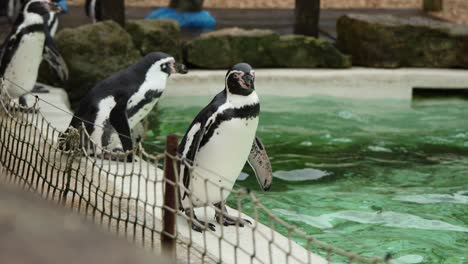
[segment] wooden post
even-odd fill
[[[203,4],[204,0],[171,0],[169,4],[169,7],[176,9],[179,11],[184,12],[198,12],[202,10],[203,8]]]
[[[101,0],[101,8],[102,20],[113,20],[119,24],[123,27],[125,26],[125,5],[124,0]]]
[[[176,208],[177,202],[177,195],[178,191],[176,185],[177,182],[174,169],[174,160],[166,154],[164,164],[164,172],[165,184],[163,216],[163,232],[161,238],[163,253],[175,260],[176,258],[176,242],[174,238],[176,234],[176,217],[178,208]],[[168,135],[166,149],[167,153],[174,157],[177,155],[178,139],[176,135]]]
[[[424,0],[423,3],[423,10],[427,12],[435,12],[442,11],[443,9],[443,0]]]
[[[295,20],[294,33],[298,34],[311,36],[318,37],[319,29],[320,4],[320,0],[295,0]]]

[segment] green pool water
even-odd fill
[[[261,117],[257,134],[263,139],[271,159],[275,177],[271,192],[261,193],[253,176],[237,183],[238,187],[247,187],[256,191],[261,201],[278,216],[297,226],[303,231],[335,246],[369,256],[382,256],[391,251],[397,263],[468,263],[468,101],[456,99],[421,100],[412,102],[393,100],[364,100],[324,97],[293,98],[264,96],[261,100]],[[151,126],[146,141],[164,146],[164,135],[175,133],[182,137],[196,113],[210,101],[211,97],[173,97],[162,99],[157,110],[150,115]],[[245,198],[243,206],[247,214],[252,213],[252,204]],[[261,216],[261,221],[267,222],[266,216]],[[252,174],[246,167],[245,173]],[[297,238],[298,243],[305,243]]]

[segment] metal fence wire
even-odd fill
[[[205,230],[201,232],[192,231],[191,224],[199,225],[192,215],[179,210],[179,193],[178,168],[183,163],[193,171],[194,165],[189,161],[180,159],[175,152],[177,144],[168,145],[166,153],[148,154],[140,143],[131,153],[122,154],[109,152],[105,150],[97,151],[85,129],[69,129],[66,134],[54,128],[41,112],[24,108],[9,97],[3,83],[9,80],[0,80],[1,89],[0,100],[0,159],[3,172],[0,179],[11,182],[38,193],[43,197],[73,210],[114,233],[124,236],[135,243],[149,249],[171,255],[179,262],[200,263],[355,263],[385,263],[385,258],[363,256],[334,247],[304,233],[296,227],[276,216],[257,199],[254,193],[244,190],[226,190],[207,178],[203,179],[205,187],[216,187],[221,195],[227,191],[238,202],[225,212],[209,204],[195,210],[199,219],[205,222],[199,227]],[[214,223],[215,212],[222,220],[227,214],[250,220],[251,224],[239,221],[233,226],[216,225],[216,231],[210,230],[208,222]],[[242,213],[242,207],[247,201],[253,209],[253,215],[247,216]],[[65,152],[60,146],[64,139],[70,146]],[[122,162],[129,155],[133,155],[133,162]],[[190,199],[204,199],[193,195],[182,187],[189,195]],[[35,107],[42,98],[36,96]],[[292,240],[301,241],[301,246]],[[80,144],[80,142],[91,142],[91,144]],[[209,172],[209,167],[201,169]],[[275,230],[281,230],[282,236]],[[175,142],[169,138],[168,142]]]

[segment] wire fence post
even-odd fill
[[[166,254],[175,260],[176,256],[176,242],[175,238],[176,234],[176,220],[177,210],[176,205],[177,191],[176,186],[177,182],[174,167],[174,159],[171,157],[175,157],[177,153],[178,143],[178,139],[176,135],[168,135],[167,138],[166,152],[164,164],[164,170],[165,188],[163,209],[163,232],[161,238],[163,254]]]

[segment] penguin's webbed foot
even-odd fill
[[[216,219],[217,223],[221,224],[225,226],[235,226],[244,227],[244,226],[249,224],[252,225],[252,223],[250,220],[242,218],[232,217],[234,216],[225,215],[221,216],[221,214],[216,214]]]
[[[225,205],[221,203],[214,204],[219,210],[216,211],[215,216],[217,223],[221,224],[225,226],[236,226],[243,227],[248,224],[253,224],[250,220],[242,218],[232,216],[228,214],[227,209]]]
[[[206,227],[211,230],[214,231],[216,231],[215,226],[213,223],[203,222],[205,221],[196,220],[194,219],[192,223],[192,230],[202,233],[205,229],[206,231]]]
[[[207,228],[213,231],[216,231],[215,226],[213,223],[206,222],[198,220],[193,209],[184,209],[185,213],[187,217],[187,222],[188,220],[189,224],[191,223],[192,230],[196,231],[201,233],[207,229],[205,228]]]

